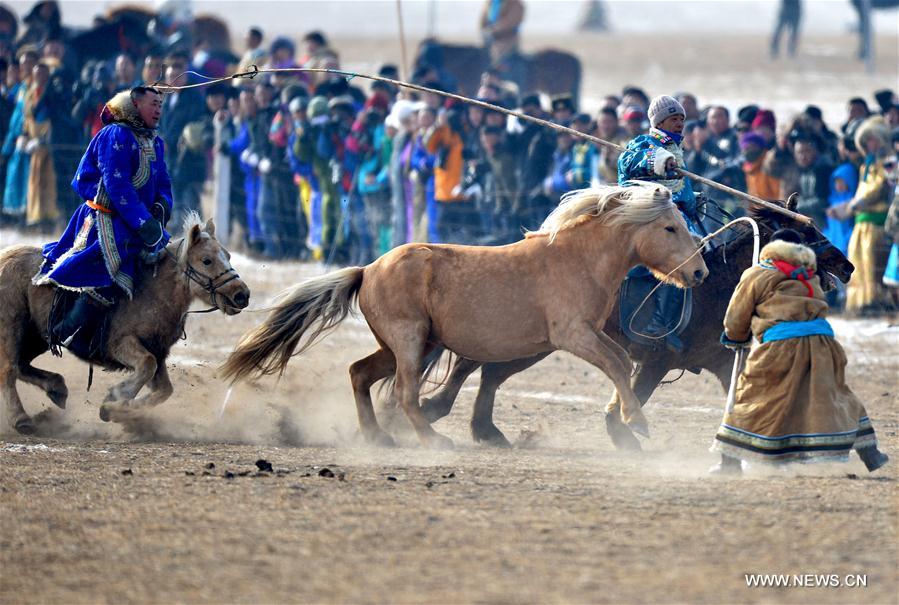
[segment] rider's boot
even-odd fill
[[[655,298],[656,306],[650,323],[646,329],[647,333],[652,336],[660,336],[665,335],[664,342],[667,349],[674,353],[682,353],[684,346],[682,340],[674,332],[679,322],[679,315],[682,311],[681,306],[683,299],[683,294],[676,286],[663,285],[656,291]]]
[[[101,352],[104,345],[105,337],[103,333],[104,322],[110,308],[102,304],[87,294],[82,293],[75,301],[64,317],[51,328],[51,341],[66,348],[78,356],[87,359],[91,359]]]

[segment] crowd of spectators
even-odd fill
[[[364,84],[333,74],[283,73],[189,89],[166,95],[160,128],[173,185],[176,216],[200,208],[205,193],[226,182],[233,246],[260,257],[314,259],[332,263],[365,264],[396,245],[412,241],[493,244],[517,241],[525,229],[536,229],[566,191],[617,181],[617,152],[501,113],[451,101],[439,95],[411,93],[382,82]],[[683,142],[686,169],[764,199],[796,198],[798,211],[813,218],[837,246],[848,253],[853,231],[863,230],[863,253],[885,258],[890,239],[899,241],[895,224],[883,225],[896,188],[896,154],[899,149],[899,105],[893,91],[878,91],[873,108],[863,97],[850,98],[839,130],[829,130],[821,110],[812,104],[789,122],[759,104],[736,108],[702,102],[689,92],[675,93],[687,113]],[[65,41],[57,10],[47,10],[14,41],[0,29],[0,117],[2,212],[4,222],[56,231],[79,203],[69,184],[88,140],[101,129],[100,111],[115,92],[141,84],[193,82],[189,70],[203,71],[209,56],[203,49],[172,48],[135,57],[124,52],[110,60],[79,65]],[[602,98],[598,112],[583,113],[570,95],[551,97],[520,90],[489,70],[483,76],[477,99],[543,118],[621,145],[648,130],[648,94],[634,85]],[[298,46],[286,37],[267,41],[263,32],[252,27],[245,35],[245,51],[234,68],[339,67],[339,55],[320,31],[307,34]],[[441,71],[424,65],[411,78],[430,88],[447,90],[452,86]],[[742,205],[695,182],[693,186],[738,215]],[[862,310],[880,304],[876,293],[850,305]],[[398,67],[384,64],[379,74],[397,80]]]

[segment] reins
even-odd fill
[[[181,321],[181,339],[186,340],[186,331],[184,325],[187,315],[211,313],[220,309],[218,305],[219,296],[229,302],[233,302],[226,296],[218,294],[218,289],[231,281],[241,278],[233,266],[213,277],[211,277],[194,268],[189,262],[185,261],[186,269],[180,266],[179,259],[186,238],[182,238],[178,245],[177,254],[173,254],[167,247],[163,249],[172,259],[176,266],[187,279],[197,284],[210,295],[211,301],[213,306],[205,309],[189,310],[182,314]],[[227,279],[217,283],[220,278],[227,275]]]
[[[644,298],[632,314],[627,327],[633,333],[651,340],[661,340],[673,334],[679,327],[685,311],[682,304],[681,317],[676,326],[665,333],[657,336],[640,333],[633,329],[633,323],[640,311],[659,288],[666,284],[666,280],[673,274],[690,261],[698,254],[702,253],[706,243],[718,235],[731,228],[735,224],[741,222],[747,222],[752,226],[754,240],[753,245],[753,258],[758,259],[760,248],[760,233],[758,224],[755,219],[747,216],[733,219],[712,233],[702,238],[696,250],[683,261],[664,276],[664,280],[660,280]]]

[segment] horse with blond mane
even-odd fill
[[[406,243],[366,266],[347,268],[301,283],[285,293],[266,320],[243,337],[222,368],[225,378],[236,379],[283,372],[294,354],[300,354],[346,317],[356,299],[380,349],[351,365],[350,372],[361,431],[367,441],[391,446],[394,440],[378,425],[369,390],[374,383],[395,374],[399,401],[424,446],[449,447],[453,442],[433,429],[418,405],[423,357],[440,345],[470,360],[505,361],[562,349],[587,361],[609,376],[622,398],[621,419],[637,433],[648,436],[648,426],[629,382],[631,366],[625,351],[602,331],[615,300],[615,295],[628,270],[642,263],[663,279],[684,288],[700,284],[708,273],[694,239],[664,186],[639,182],[627,187],[606,187],[569,192],[538,231],[511,245],[492,247]]]

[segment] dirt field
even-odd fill
[[[603,431],[600,409],[610,391],[610,383],[582,361],[560,354],[512,380],[500,393],[496,422],[519,447],[507,452],[473,446],[466,431],[475,382],[468,385],[455,412],[436,426],[458,444],[452,452],[421,450],[401,420],[392,426],[406,446],[393,450],[372,449],[359,443],[346,367],[371,349],[371,338],[359,320],[349,322],[304,358],[297,358],[285,379],[236,388],[223,414],[224,388],[213,371],[235,339],[261,316],[246,312],[228,320],[219,315],[192,316],[186,343],[179,343],[170,361],[177,394],[128,431],[98,420],[97,404],[118,375],[99,373],[90,393],[86,393],[86,365],[71,359],[42,358],[42,367],[61,366],[72,390],[67,411],[45,414],[42,431],[51,436],[27,439],[3,429],[0,460],[0,603],[188,602],[828,602],[894,603],[897,585],[896,464],[870,477],[856,458],[848,466],[812,466],[789,472],[753,472],[741,479],[710,479],[704,471],[716,460],[707,450],[721,413],[723,396],[710,378],[689,375],[658,392],[647,411],[654,435],[640,456],[615,452]],[[866,402],[887,451],[897,460],[899,333],[884,322],[835,322],[851,357],[850,382]],[[746,588],[745,573],[867,574],[867,588]],[[254,309],[282,286],[319,270],[293,264],[259,266],[239,258],[236,265],[254,286]],[[26,407],[35,414],[49,405],[35,389],[21,386]],[[270,461],[275,473],[256,474],[258,459]]]
[[[521,603],[653,602],[748,603],[896,603],[897,588],[897,463],[899,459],[899,329],[881,321],[834,322],[850,359],[849,382],[866,404],[892,464],[870,476],[855,456],[849,465],[813,465],[781,473],[753,469],[741,479],[711,479],[705,472],[716,459],[707,450],[721,416],[724,397],[711,377],[689,375],[657,392],[646,410],[653,434],[640,455],[615,452],[604,432],[601,410],[611,391],[610,382],[583,362],[561,353],[510,381],[499,394],[496,423],[518,447],[504,451],[473,446],[467,428],[476,382],[469,382],[454,413],[435,426],[457,443],[451,452],[420,450],[401,418],[389,425],[404,447],[388,450],[370,448],[359,442],[347,371],[348,364],[371,351],[373,342],[362,322],[353,319],[292,366],[284,379],[237,387],[223,410],[227,390],[214,372],[241,333],[262,318],[249,312],[230,318],[217,314],[191,316],[187,341],[177,345],[169,362],[176,395],[128,429],[99,421],[98,404],[118,376],[99,372],[88,394],[86,364],[43,357],[38,366],[62,370],[70,387],[69,409],[57,412],[33,387],[19,385],[27,410],[42,414],[41,437],[23,438],[0,424],[0,603],[243,603],[276,602]],[[830,123],[838,123],[846,98],[896,84],[897,39],[880,37],[878,74],[867,76],[851,58],[851,37],[807,38],[799,61],[768,64],[762,37],[679,38],[677,52],[660,36],[616,36],[527,41],[530,48],[551,44],[579,51],[586,61],[585,96],[596,96],[637,82],[654,94],[691,89],[704,102],[759,102],[785,112],[818,102]],[[259,308],[282,288],[321,270],[296,264],[259,265],[238,257],[235,263],[253,290],[252,308]],[[866,575],[866,588],[748,588],[745,573]],[[348,68],[360,69],[399,58],[396,41],[335,40]],[[273,465],[273,472],[256,473],[260,458]],[[0,246],[11,244],[16,236],[3,231]]]

